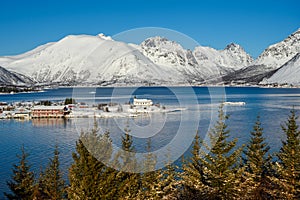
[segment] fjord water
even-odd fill
[[[163,87],[119,88],[115,94],[116,88],[76,88],[77,91],[85,91],[88,95],[84,95],[79,101],[84,101],[90,104],[94,104],[102,102],[111,102],[125,103],[134,97],[152,99],[154,103],[159,103],[167,108],[170,107],[176,108],[181,106],[178,98],[182,98],[187,102],[195,95],[198,102],[191,101],[185,105],[185,110],[164,114],[156,114],[127,119],[127,118],[118,119],[123,123],[131,122],[136,124],[140,127],[146,126],[152,121],[160,126],[160,120],[164,119],[163,127],[156,135],[152,136],[153,151],[167,144],[175,137],[181,121],[185,120],[192,125],[186,128],[186,137],[192,137],[196,131],[192,124],[197,124],[200,135],[204,136],[208,130],[211,119],[210,113],[217,110],[221,101],[239,102],[241,101],[247,103],[243,106],[224,106],[227,112],[230,116],[228,124],[232,137],[238,137],[238,146],[247,142],[257,115],[260,115],[265,134],[265,137],[271,148],[271,151],[276,151],[280,148],[281,140],[284,140],[284,135],[280,127],[287,118],[289,112],[293,106],[296,110],[300,110],[300,89],[294,88],[274,88],[240,87],[213,88],[214,91],[223,91],[213,101],[211,90],[205,87],[193,87],[194,94],[187,92],[187,87],[175,87],[171,88]],[[0,198],[4,195],[1,193],[8,190],[5,182],[10,179],[12,165],[18,161],[16,154],[20,154],[20,147],[24,144],[26,151],[30,154],[29,161],[38,176],[41,167],[45,167],[48,161],[52,156],[55,145],[58,145],[60,152],[60,159],[65,178],[67,178],[67,171],[72,161],[72,154],[75,150],[75,145],[79,135],[78,127],[75,125],[81,124],[82,129],[90,123],[91,119],[38,119],[34,120],[23,121],[13,120],[0,120]],[[60,101],[74,96],[73,88],[59,88],[37,93],[25,93],[0,95],[0,102],[5,102],[38,101],[43,100]],[[99,126],[108,128],[115,144],[120,145],[122,131],[114,119],[98,119]],[[135,138],[134,141],[137,151],[141,152],[145,151],[146,139]],[[187,112],[191,117],[187,119],[182,119],[181,112]],[[196,116],[201,116],[199,122]],[[179,147],[177,151],[183,151]]]

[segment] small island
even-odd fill
[[[128,117],[137,117],[145,114],[156,113],[164,113],[180,111],[184,110],[184,108],[168,108],[165,106],[158,103],[154,104],[151,99],[143,99],[133,98],[132,103],[128,102],[123,104],[110,102],[108,103],[100,103],[93,105],[89,105],[85,102],[81,102],[77,103],[73,98],[67,98],[63,101],[54,102],[48,101],[26,102],[16,102],[12,103],[0,102],[0,119],[21,119],[52,118],[88,118],[92,117],[103,118]]]

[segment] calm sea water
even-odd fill
[[[82,101],[92,104],[110,101],[120,103],[131,101],[132,97],[152,99],[154,103],[159,103],[167,108],[182,108],[186,110],[163,114],[157,114],[147,115],[135,118],[109,119],[98,119],[100,128],[109,130],[115,144],[119,147],[123,130],[127,126],[132,129],[132,133],[145,130],[144,136],[151,136],[154,151],[169,144],[176,135],[180,125],[183,124],[185,137],[181,139],[183,144],[189,142],[187,138],[191,138],[198,129],[203,138],[208,130],[213,117],[212,113],[216,113],[220,102],[225,101],[235,102],[240,101],[245,102],[246,106],[226,106],[225,109],[230,116],[228,123],[232,136],[239,138],[239,145],[248,141],[249,135],[257,115],[260,115],[267,141],[273,151],[278,150],[284,137],[280,127],[284,123],[293,105],[296,110],[300,110],[300,89],[290,88],[286,89],[278,88],[234,87],[221,88],[215,87],[211,88],[201,87],[188,88],[184,87],[143,87],[139,88],[75,88],[63,88],[48,90],[38,93],[26,93],[10,95],[0,95],[0,102],[12,102],[48,100],[55,101],[60,101],[73,96],[78,101]],[[67,178],[67,170],[72,161],[72,154],[75,150],[75,144],[81,130],[89,127],[92,123],[90,119],[70,119],[66,120],[58,119],[39,119],[27,121],[7,120],[0,120],[0,198],[3,198],[2,192],[7,190],[6,181],[10,179],[12,165],[18,161],[15,155],[20,153],[20,149],[23,144],[30,155],[29,160],[38,175],[40,167],[45,167],[50,157],[52,157],[55,144],[59,145],[61,164],[65,178]],[[146,139],[136,137],[133,142],[138,152],[145,152]],[[172,151],[184,152],[180,145]],[[148,127],[155,127],[155,133],[150,132]],[[137,125],[137,129],[129,126]]]

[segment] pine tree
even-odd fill
[[[112,148],[111,143],[108,132],[103,135],[99,135],[97,134],[99,130],[96,121],[95,121],[93,129],[91,131],[86,133],[82,132],[80,139],[76,144],[76,149],[77,153],[73,153],[73,158],[74,162],[71,166],[69,170],[69,177],[70,185],[67,190],[69,199],[105,199],[107,194],[105,193],[107,185],[106,185],[109,173],[107,173],[109,168],[103,163],[102,164],[101,159],[109,159],[111,155]]]
[[[58,147],[56,144],[54,152],[54,157],[50,160],[48,165],[44,173],[41,173],[39,180],[39,185],[41,192],[41,193],[46,199],[57,200],[64,199],[66,195],[65,188],[65,182],[62,177],[62,174],[59,167],[60,163],[59,162],[59,154]]]
[[[67,190],[69,199],[93,199],[100,196],[98,185],[99,187],[99,179],[98,171],[102,168],[99,165],[99,161],[92,156],[88,151],[81,140],[79,140],[76,145],[76,149],[77,153],[73,153],[73,158],[74,162],[69,170],[69,177],[70,185]]]
[[[160,181],[158,182],[158,186],[156,190],[158,191],[157,199],[162,199],[173,200],[177,199],[178,195],[179,184],[180,180],[179,179],[180,177],[177,171],[179,167],[174,164],[176,163],[172,163],[170,158],[171,152],[167,152],[169,153],[166,156],[166,158],[167,162],[165,163],[166,167],[162,170],[161,169]]]
[[[135,171],[139,171],[138,168],[138,164],[135,155],[135,150],[132,144],[133,144],[132,136],[130,135],[129,134],[130,130],[126,128],[125,130],[125,134],[122,138],[122,151],[116,156],[120,163],[120,170],[117,174],[116,176],[118,185],[118,198],[125,199],[136,199],[140,190],[141,186],[141,178],[140,174]]]
[[[177,199],[178,185],[178,181],[179,177],[177,171],[177,166],[171,162],[170,156],[170,152],[166,155],[166,159],[165,168],[145,173],[142,176],[142,187],[139,193],[139,195],[137,199],[142,199],[149,200],[147,199],[157,200],[166,199],[170,200],[173,199]],[[153,170],[155,167],[154,163],[156,163],[156,158],[154,158],[152,154],[149,153],[146,158],[146,163],[151,163],[150,165]]]
[[[293,108],[287,122],[282,127],[283,132],[286,134],[286,141],[282,141],[282,146],[278,154],[277,153],[278,161],[275,165],[276,172],[278,177],[272,177],[274,183],[278,185],[272,193],[276,198],[287,199],[300,199],[300,153],[299,155],[300,149],[300,131],[298,130],[298,126],[296,121],[297,117],[294,109]]]
[[[200,163],[201,170],[195,171],[196,174],[200,173],[200,180],[196,178],[197,183],[205,185],[199,189],[199,193],[197,193],[202,195],[201,199],[233,199],[239,196],[241,192],[240,190],[241,176],[244,168],[239,168],[241,160],[241,148],[236,148],[237,139],[229,140],[230,132],[227,128],[226,121],[229,117],[224,114],[222,104],[219,110],[218,120],[215,125],[213,129],[210,130],[209,134],[210,142],[204,141],[202,143],[207,150],[211,150],[207,153],[203,150],[200,149],[199,158],[195,157],[196,161]]]
[[[40,173],[36,183],[34,187],[33,198],[33,200],[40,200],[49,198],[47,194],[44,192],[45,184],[46,184],[44,178],[45,174],[44,176],[44,172],[41,168],[40,171]]]
[[[182,179],[181,183],[182,187],[181,193],[180,195],[181,199],[197,199],[202,198],[202,196],[200,192],[205,187],[202,181],[203,175],[203,168],[200,157],[200,146],[201,142],[200,140],[199,133],[197,133],[194,139],[192,150],[192,156],[190,160],[185,160],[183,157],[183,171],[181,174]]]
[[[4,193],[5,195],[8,199],[19,200],[30,200],[33,198],[34,180],[34,176],[33,172],[30,171],[30,166],[28,163],[27,159],[29,155],[25,152],[24,146],[22,146],[21,151],[22,151],[21,155],[17,155],[17,156],[20,160],[19,164],[13,166],[13,173],[12,180],[7,182],[7,184],[12,193],[13,194]]]
[[[267,177],[270,175],[269,169],[270,171],[271,156],[267,154],[270,148],[265,141],[265,139],[263,136],[263,129],[261,126],[260,117],[258,116],[255,124],[253,127],[253,131],[251,131],[251,137],[249,143],[244,151],[245,155],[245,160],[246,170],[244,176],[245,178],[244,183],[245,198],[250,199],[264,199],[268,198],[266,191],[270,182]]]
[[[158,180],[157,177],[158,174],[156,173],[159,172],[155,170],[156,162],[156,156],[151,153],[151,138],[149,138],[147,142],[147,144],[146,149],[147,153],[144,160],[143,165],[143,169],[144,173],[141,176],[141,187],[138,193],[138,199],[154,199],[154,194],[152,194],[156,192],[154,190],[155,188],[154,187]]]
[[[139,193],[139,199],[150,199],[154,200],[169,199],[177,199],[178,185],[178,181],[179,177],[177,171],[177,166],[171,162],[170,156],[172,152],[168,152],[166,156],[165,168],[161,169],[155,170],[156,161],[156,157],[152,153],[148,153],[145,160],[145,168],[150,170],[142,175],[142,188]],[[150,139],[148,143],[147,151],[150,152]]]

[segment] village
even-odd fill
[[[153,104],[153,101],[149,99],[141,99],[133,98],[134,101],[123,104],[115,103],[111,102],[107,103],[101,103],[93,105],[89,105],[83,102],[77,103],[72,98],[68,98],[64,100],[66,101],[50,102],[52,101],[20,102],[9,103],[5,102],[0,102],[0,119],[16,119],[27,120],[39,118],[83,118],[96,117],[100,118],[115,117],[136,117],[142,114],[150,113],[167,112],[173,112],[179,110],[183,110],[179,108],[173,109],[167,109],[166,107],[159,104]]]

